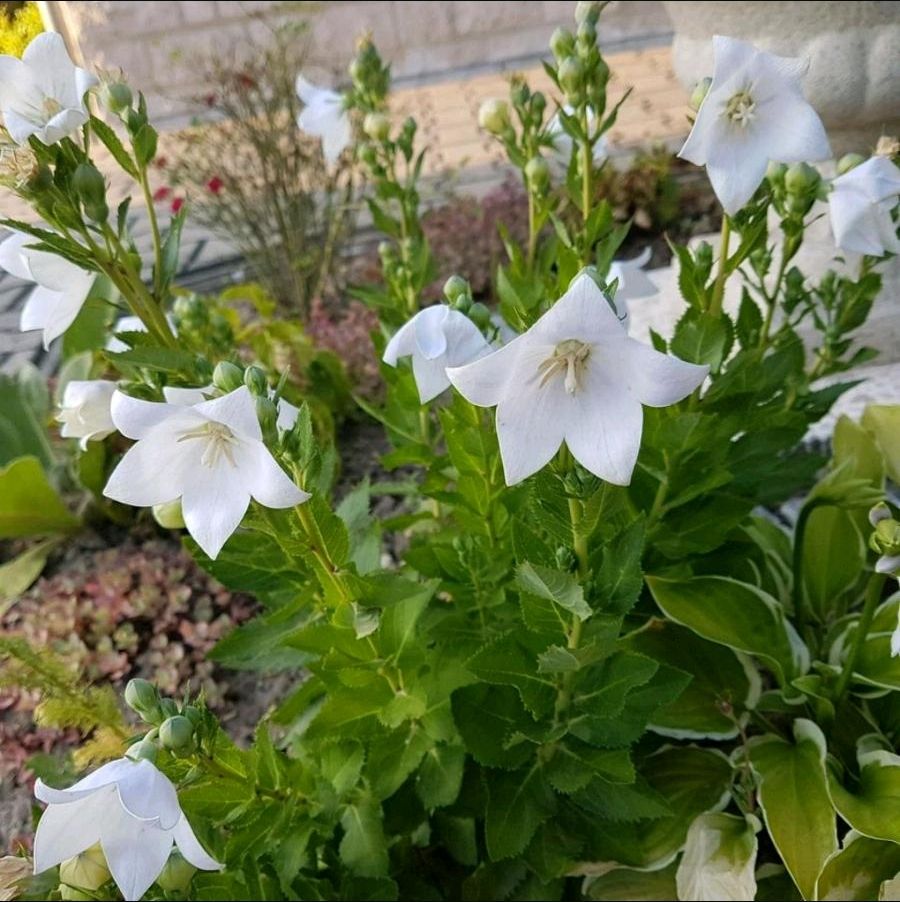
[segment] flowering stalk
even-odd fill
[[[845,696],[854,672],[858,657],[872,624],[877,609],[882,597],[884,586],[888,576],[884,573],[874,572],[870,576],[866,584],[863,608],[847,653],[844,664],[834,690],[834,697],[837,702],[841,701]]]

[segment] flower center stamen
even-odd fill
[[[538,373],[542,376],[540,386],[542,387],[558,373],[565,373],[565,389],[570,394],[574,394],[581,384],[586,367],[592,348],[590,344],[574,339],[568,339],[557,344],[551,356],[544,360],[538,367]]]
[[[744,128],[750,125],[756,116],[756,104],[748,89],[744,89],[733,94],[726,104],[723,115],[732,122]]]
[[[52,118],[62,111],[63,107],[55,98],[49,97],[45,97],[42,104],[42,113],[48,120]]]
[[[215,467],[223,456],[234,469],[237,465],[234,455],[233,448],[238,444],[238,440],[230,428],[222,423],[208,422],[195,429],[183,432],[177,442],[198,439],[205,441],[205,447],[201,456],[201,464],[209,468]]]

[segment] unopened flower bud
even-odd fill
[[[550,40],[550,48],[554,56],[558,60],[562,60],[573,53],[575,44],[575,39],[571,32],[566,29],[559,27],[553,33]]]
[[[268,382],[265,373],[259,367],[253,366],[248,366],[244,372],[243,378],[243,382],[252,393],[259,397],[268,397]]]
[[[766,178],[773,187],[784,187],[784,180],[787,170],[787,164],[770,161],[766,171]]]
[[[171,751],[180,751],[192,746],[194,735],[194,728],[190,720],[182,715],[176,715],[165,720],[159,727],[159,741],[163,747]]]
[[[470,292],[469,283],[459,275],[453,275],[448,278],[443,287],[443,293],[447,300],[452,303],[462,296],[467,296]]]
[[[390,129],[390,120],[385,114],[376,112],[366,114],[363,124],[363,131],[372,141],[384,141],[389,137]]]
[[[468,316],[479,328],[484,329],[491,323],[491,314],[489,308],[480,302],[472,303],[472,305],[468,312]]]
[[[275,437],[277,433],[277,408],[274,402],[268,397],[257,397],[256,402],[256,411],[260,426],[264,434],[269,437]]]
[[[98,91],[101,104],[112,113],[120,114],[132,106],[133,96],[131,89],[123,80],[112,80],[103,83]]]
[[[196,872],[196,868],[184,859],[185,858],[174,848],[165,866],[156,880],[157,885],[165,892],[172,893],[185,894],[191,883],[193,876]]]
[[[579,25],[588,22],[595,25],[599,19],[600,11],[600,5],[596,2],[589,2],[589,0],[579,0],[575,9],[575,20]]]
[[[567,95],[574,95],[581,91],[584,73],[584,69],[582,64],[577,57],[569,56],[560,63],[557,74],[561,86]]]
[[[709,91],[712,81],[712,77],[705,77],[696,84],[692,92],[689,102],[691,109],[695,111],[699,110]]]
[[[98,169],[91,163],[81,163],[76,168],[72,178],[72,186],[87,211],[100,214],[105,210],[105,215],[95,216],[89,213],[94,221],[104,221],[108,216],[108,208],[105,201],[106,191],[105,179]]]
[[[104,853],[98,843],[79,854],[62,862],[59,869],[59,878],[62,883],[74,888],[90,891],[98,891],[111,877]]]
[[[468,314],[473,305],[472,299],[468,294],[464,294],[457,297],[457,299],[452,303],[453,309],[465,314]]]
[[[804,162],[790,164],[785,175],[785,187],[788,193],[800,195],[809,193],[815,190],[822,178],[814,167]]]
[[[577,42],[580,48],[587,50],[596,43],[597,36],[596,25],[587,18],[578,25],[577,34]]]
[[[91,895],[80,889],[72,887],[65,883],[61,883],[58,888],[60,899],[64,902],[83,902],[83,900],[90,902],[95,899],[95,895]]]
[[[182,715],[188,719],[196,730],[201,725],[203,718],[201,710],[193,705],[186,705],[182,710]]]
[[[239,388],[244,384],[244,372],[240,367],[229,361],[220,361],[216,366],[214,370],[212,380],[214,385],[221,391],[226,394]]]
[[[126,756],[134,761],[146,760],[152,763],[155,761],[158,753],[158,748],[155,742],[145,738],[130,746],[126,752]]]
[[[506,101],[499,99],[490,99],[483,102],[479,109],[478,118],[479,126],[486,131],[495,135],[501,134],[509,125],[509,107]]]
[[[125,688],[124,695],[125,702],[130,708],[143,717],[153,714],[159,711],[160,700],[156,687],[146,679],[136,678],[129,680]]]
[[[185,528],[185,521],[183,515],[182,505],[180,498],[169,502],[153,505],[152,510],[153,517],[160,526],[165,529],[181,529]]]
[[[877,522],[869,543],[872,550],[879,554],[892,557],[900,554],[900,522],[892,518],[886,518]]]
[[[160,707],[163,715],[161,721],[179,714],[179,709],[177,704],[172,698],[160,698]]]
[[[529,187],[533,192],[541,193],[548,187],[550,180],[550,169],[546,160],[542,157],[534,157],[528,161],[524,170],[526,179]]]
[[[531,102],[532,109],[538,123],[542,120],[543,114],[547,103],[545,95],[541,91],[537,91],[533,94]]]
[[[857,153],[848,153],[841,157],[836,166],[838,175],[842,175],[848,172],[865,161],[866,158],[862,155]]]

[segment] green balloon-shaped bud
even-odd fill
[[[173,850],[163,870],[157,878],[156,883],[164,892],[184,894],[188,889],[193,877],[196,872],[196,868],[184,859],[177,850]]]
[[[470,288],[468,283],[465,279],[458,275],[453,275],[448,278],[443,287],[443,293],[447,300],[452,303],[456,301],[463,296],[468,296],[470,293]]]
[[[564,59],[573,53],[575,44],[575,39],[572,33],[566,29],[559,27],[551,34],[550,43],[550,48],[555,58],[558,60]]]
[[[59,875],[60,881],[70,887],[90,891],[97,891],[110,879],[110,875],[105,856],[99,844],[95,844],[81,853],[60,863]]]
[[[215,367],[212,380],[214,385],[221,391],[227,394],[241,387],[244,383],[244,373],[241,367],[229,361],[220,361]]]
[[[243,381],[247,388],[255,395],[259,397],[268,397],[268,382],[264,371],[258,367],[254,366],[249,366],[244,372],[243,377]]]
[[[689,102],[690,107],[695,111],[699,110],[709,91],[712,81],[712,77],[705,77],[696,84],[692,92]]]
[[[480,127],[491,134],[500,135],[510,126],[509,104],[501,99],[488,99],[481,104],[478,114],[478,121]]]
[[[183,514],[181,500],[179,499],[173,501],[155,505],[152,508],[153,517],[160,526],[165,529],[183,529],[186,525]]]
[[[487,306],[480,302],[475,302],[471,307],[468,312],[469,317],[479,328],[484,329],[491,323],[491,312]]]
[[[848,153],[841,157],[836,166],[838,175],[843,175],[862,163],[867,159],[863,155],[856,153]]]
[[[181,751],[191,747],[194,737],[194,726],[188,718],[179,714],[166,719],[159,727],[159,741],[162,746],[171,751]]]
[[[389,137],[390,131],[390,120],[385,114],[378,112],[367,113],[364,119],[363,126],[364,133],[373,141],[384,141]]]
[[[785,174],[785,188],[788,193],[797,195],[808,194],[815,190],[821,180],[819,172],[812,166],[804,162],[790,164]]]
[[[549,186],[550,180],[550,167],[546,160],[542,157],[537,156],[529,160],[525,167],[525,176],[530,190],[539,193],[543,192]]]
[[[145,738],[130,746],[126,752],[126,757],[136,761],[146,760],[151,763],[155,762],[158,752],[158,748],[155,742],[149,739]]]
[[[573,56],[569,56],[560,63],[557,73],[560,85],[567,95],[573,95],[578,93],[582,87],[584,75],[584,67],[578,58]]]
[[[160,699],[156,687],[148,681],[140,678],[130,679],[125,688],[124,698],[127,705],[144,719],[150,722],[155,722],[154,718],[158,717],[160,710]]]

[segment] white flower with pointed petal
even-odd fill
[[[829,213],[836,243],[842,250],[875,256],[883,256],[887,253],[900,254],[900,242],[892,214],[900,199],[900,170],[889,158],[875,156],[835,179],[829,197]]]
[[[476,325],[464,314],[445,305],[439,304],[422,310],[400,328],[387,344],[383,358],[384,362],[395,368],[400,357],[411,357],[414,376],[422,404],[427,403],[451,386],[446,371],[447,367],[461,366],[483,357],[491,351],[490,346]]]
[[[198,388],[167,386],[163,388],[163,394],[167,402],[171,404],[191,406],[214,398],[219,396],[219,391],[214,385]],[[293,427],[300,412],[298,408],[282,398],[278,403],[276,424],[277,428],[283,431],[288,431]],[[269,389],[269,397],[274,399],[275,389]]]
[[[67,438],[78,438],[81,449],[86,449],[88,441],[100,441],[116,430],[111,417],[110,406],[112,397],[117,388],[116,382],[104,380],[72,380],[67,383],[65,387],[60,411],[56,420],[62,424],[61,435]]]
[[[84,102],[84,94],[99,81],[89,72],[75,66],[68,54],[62,36],[51,31],[36,36],[24,51],[21,59],[6,55],[0,56],[0,108],[7,131],[16,143],[24,145],[32,134],[45,144],[50,145],[79,129],[90,117]]]
[[[0,268],[17,278],[37,283],[24,305],[20,319],[21,331],[43,330],[43,345],[46,350],[52,341],[65,332],[77,317],[93,285],[94,275],[58,256],[28,247],[39,241],[34,237],[16,232],[0,243]]]
[[[119,318],[115,323],[112,330],[112,334],[104,345],[104,349],[110,352],[119,353],[130,350],[130,346],[115,336],[117,333],[138,332],[147,332],[146,326],[139,317],[130,315]],[[174,319],[167,314],[166,319],[174,335],[178,335]]]
[[[128,450],[106,483],[105,496],[132,506],[148,507],[181,499],[186,528],[205,553],[214,560],[230,535],[237,529],[252,499],[269,508],[289,508],[311,497],[292,482],[264,445],[253,397],[245,386],[221,397],[191,405],[144,401],[116,392],[111,403],[112,419],[118,431],[138,442]]]
[[[708,367],[691,364],[661,353],[628,337],[609,301],[587,273],[580,273],[560,300],[526,332],[501,349],[473,363],[446,371],[451,382],[473,405],[497,407],[496,422],[506,481],[512,486],[546,466],[564,441],[576,460],[601,479],[620,485],[629,484],[640,446],[644,405],[662,408],[689,395],[706,378]]]
[[[630,260],[614,260],[611,264],[606,279],[607,284],[611,284],[614,280],[618,280],[614,300],[617,312],[623,325],[627,325],[628,317],[628,301],[653,296],[659,292],[658,288],[642,269],[650,261],[652,254],[652,249],[648,247],[637,257]]]
[[[35,785],[35,797],[48,805],[39,822],[34,841],[34,870],[37,875],[84,851],[99,841],[114,881],[126,900],[138,900],[162,872],[174,844],[186,860],[201,870],[219,870],[223,867],[202,848],[180,807],[174,786],[151,762],[123,758],[104,765],[66,790],[51,789],[38,778]]]
[[[300,129],[313,136],[321,138],[324,157],[329,164],[334,164],[351,141],[352,133],[350,119],[344,105],[344,97],[339,93],[332,90],[315,86],[308,82],[302,75],[298,75],[296,82],[296,92],[305,106],[298,118],[298,125]]]
[[[762,181],[770,161],[789,163],[822,160],[832,156],[821,118],[803,96],[801,81],[809,64],[804,60],[782,57],[761,51],[743,41],[718,35],[713,38],[714,72],[710,88],[698,112],[696,120],[679,156],[698,165],[705,165],[714,190],[726,213],[734,214],[749,201]]]

